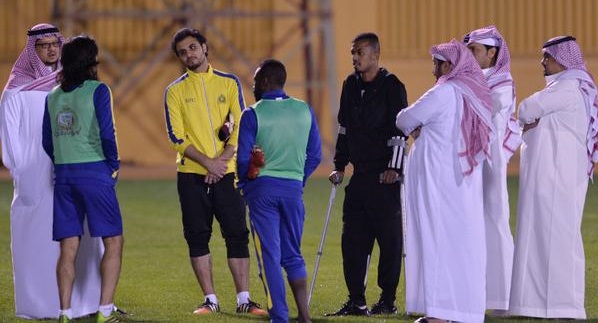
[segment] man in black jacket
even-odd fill
[[[401,270],[402,240],[402,228],[400,196],[400,183],[402,179],[403,157],[406,146],[406,137],[393,125],[398,112],[407,106],[407,97],[405,87],[397,77],[379,66],[380,44],[377,35],[372,33],[364,33],[356,36],[352,43],[351,53],[355,72],[348,76],[343,84],[338,117],[339,129],[334,160],[335,169],[328,178],[335,186],[343,181],[345,166],[350,162],[353,166],[353,175],[345,191],[343,214],[342,250],[344,275],[349,294],[349,299],[336,313],[328,314],[333,316],[383,314],[393,314],[398,311],[394,304]],[[378,268],[378,285],[382,291],[379,301],[368,310],[365,297],[365,277],[374,241],[378,242],[380,253]]]

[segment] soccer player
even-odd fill
[[[202,315],[221,311],[212,278],[212,256],[208,245],[212,234],[212,224],[214,217],[218,220],[226,243],[228,265],[232,274],[237,294],[237,312],[263,316],[268,313],[249,298],[249,232],[247,228],[244,202],[235,184],[235,153],[239,128],[233,124],[239,120],[244,104],[241,86],[236,76],[216,70],[209,64],[207,39],[195,29],[183,28],[174,35],[171,46],[174,53],[186,68],[186,72],[166,88],[165,95],[165,112],[168,137],[177,154],[177,183],[181,208],[184,233],[188,246],[191,265],[204,296],[204,302],[194,310],[193,314]],[[232,131],[229,136],[219,136],[224,131],[223,125],[231,120],[232,115]]]
[[[286,79],[286,68],[279,60],[264,60],[256,70],[254,78],[254,94],[256,103],[243,112],[240,124],[238,162],[239,185],[242,189],[249,208],[249,214],[254,235],[258,257],[262,264],[262,280],[266,290],[271,323],[285,323],[289,321],[286,299],[285,284],[281,267],[285,270],[298,310],[298,321],[302,323],[311,322],[310,318],[306,284],[307,274],[304,260],[300,249],[305,213],[302,197],[305,183],[321,161],[321,145],[317,122],[312,110],[307,103],[288,96],[283,90]],[[255,146],[259,147],[265,159],[257,170],[249,170],[258,166],[255,155],[252,165],[252,151]]]
[[[338,116],[339,128],[334,159],[335,168],[328,178],[335,186],[343,181],[345,168],[349,161],[353,166],[353,175],[346,188],[343,209],[342,249],[344,278],[348,291],[348,301],[337,311],[328,315],[335,316],[353,315],[366,316],[373,314],[394,314],[398,312],[395,305],[396,293],[400,275],[402,250],[403,246],[400,189],[400,183],[402,179],[403,157],[406,147],[406,137],[394,125],[394,117],[399,111],[407,106],[407,98],[405,86],[394,74],[379,66],[380,52],[380,43],[377,35],[372,33],[363,33],[353,38],[351,50],[354,72],[347,77],[343,84]],[[379,300],[368,310],[365,297],[365,278],[370,256],[375,241],[379,244],[380,252],[378,271],[378,282],[381,292]]]
[[[76,269],[75,265],[86,219],[91,236],[102,238],[105,249],[100,265],[95,268],[88,268],[93,272],[99,268],[101,273],[101,292],[95,318],[98,323],[112,320],[115,312],[113,300],[120,272],[123,242],[122,220],[115,190],[119,165],[119,159],[113,113],[112,96],[109,87],[98,80],[97,69],[98,48],[94,40],[86,36],[77,36],[64,43],[61,60],[63,68],[58,74],[59,85],[48,94],[43,121],[42,143],[44,149],[53,162],[55,171],[54,196],[53,239],[60,242],[60,255],[56,268],[60,306],[59,322],[70,322],[73,316],[72,307],[74,277],[85,275],[82,271],[88,269]]]

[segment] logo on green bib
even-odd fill
[[[81,127],[78,123],[78,119],[76,114],[72,110],[66,109],[57,114],[56,121],[57,129],[55,129],[54,134],[56,136],[72,136],[77,135],[81,131]]]

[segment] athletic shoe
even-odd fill
[[[371,309],[371,314],[374,315],[383,315],[396,314],[398,311],[394,303],[388,303],[381,297],[378,302],[373,305]]]
[[[267,311],[262,309],[260,305],[250,300],[247,301],[249,302],[241,304],[237,306],[236,311],[238,313],[246,313],[258,316],[267,316],[268,312]]]
[[[369,310],[368,311],[367,306],[359,306],[354,302],[350,300],[349,299],[337,312],[333,313],[325,314],[325,316],[370,316],[371,314]]]
[[[108,316],[104,316],[99,310],[97,313],[96,311],[96,317],[95,322],[98,323],[115,323],[122,322],[118,317],[114,311]]]
[[[206,298],[204,303],[200,305],[197,309],[193,311],[193,314],[197,315],[201,315],[215,313],[220,311],[219,305],[216,303],[211,302],[210,298]]]
[[[115,312],[119,316],[124,317],[128,317],[132,315],[125,311],[120,308],[119,308],[115,305],[114,304],[113,312]]]
[[[58,321],[58,323],[69,323],[73,321],[70,319],[65,315],[60,315]]]

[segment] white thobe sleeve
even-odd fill
[[[22,162],[21,158],[23,149],[19,132],[22,118],[20,104],[18,98],[18,93],[13,93],[5,92],[3,96],[0,108],[2,110],[0,123],[2,123],[1,129],[2,149],[2,162],[13,174],[18,168]]]
[[[561,80],[563,81],[554,82],[544,89],[535,93],[521,102],[519,106],[519,119],[521,123],[526,124],[532,123],[537,119],[558,111],[569,106],[567,103],[579,96],[579,90],[575,80]]]
[[[502,110],[508,110],[513,103],[513,88],[510,84],[505,86],[503,86],[494,89],[491,93],[492,103],[493,101],[492,110],[492,114],[493,116]]]
[[[396,121],[396,127],[404,133],[408,135],[417,128],[425,125],[431,121],[435,116],[439,115],[447,104],[447,102],[454,102],[454,90],[447,83],[439,86],[434,87],[428,91],[414,103],[410,106],[402,110],[397,114]]]

